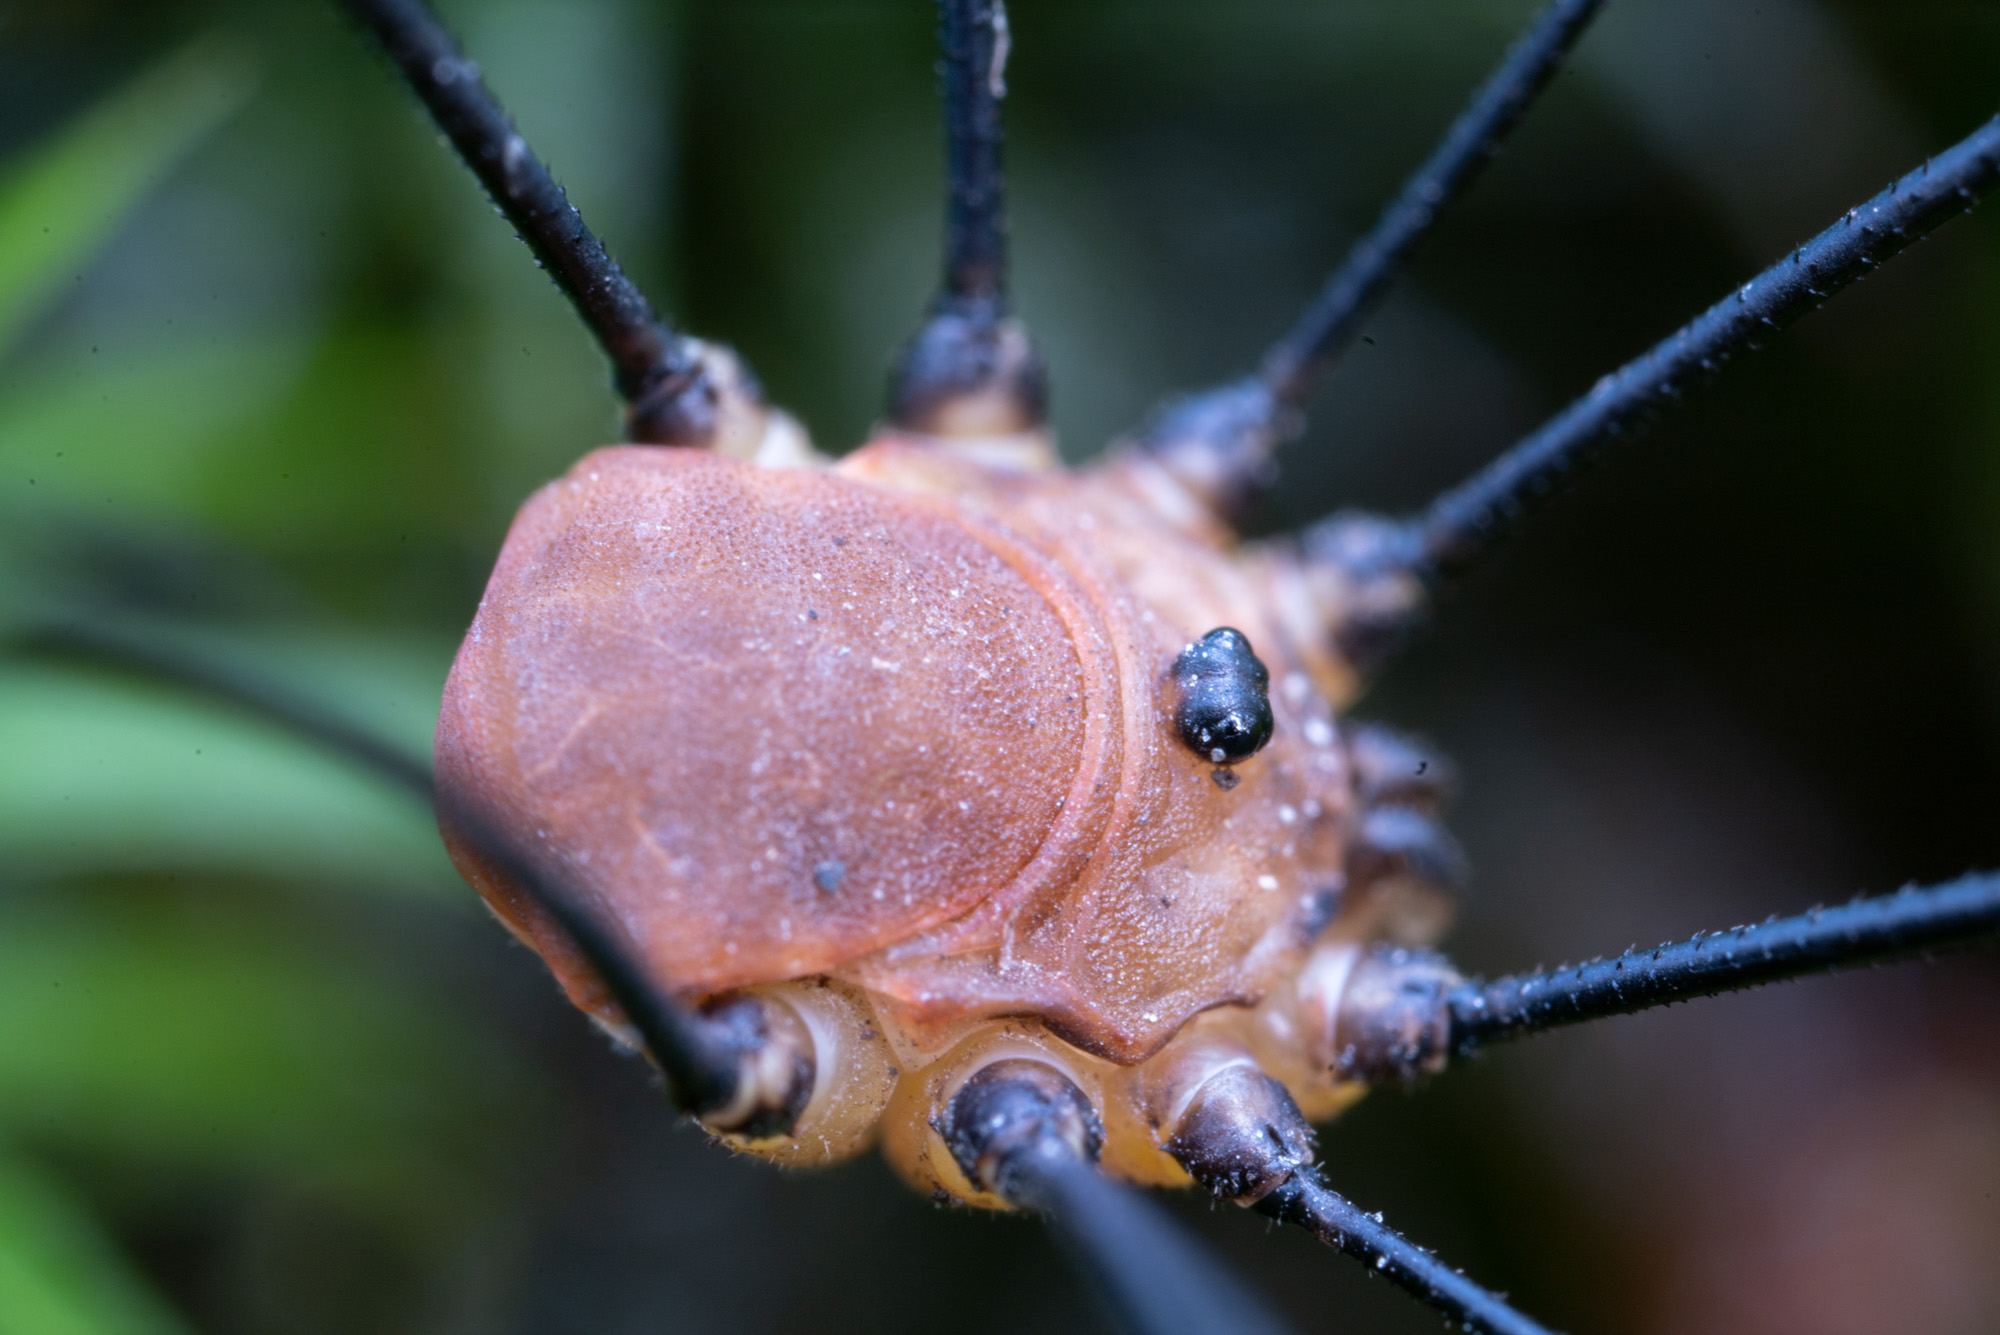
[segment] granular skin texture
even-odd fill
[[[438,782],[520,832],[625,931],[653,976],[691,999],[751,984],[825,974],[863,987],[917,1048],[942,1049],[969,1020],[1030,1015],[1080,1048],[1122,1063],[1142,1061],[1202,1009],[1256,999],[1296,966],[1338,891],[1352,787],[1324,684],[1308,679],[1311,651],[1290,642],[1260,572],[1210,520],[1166,516],[1124,464],[1079,473],[1018,471],[982,463],[931,441],[886,436],[825,471],[763,469],[686,449],[627,446],[597,451],[531,499],[518,516],[448,684],[437,742]],[[1168,671],[1185,645],[1221,624],[1240,628],[1271,671],[1276,730],[1269,747],[1221,775],[1176,736]],[[447,829],[454,859],[509,926],[544,954],[578,1004],[614,1021],[617,1013],[583,960],[532,904]]]

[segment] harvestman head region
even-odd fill
[[[934,300],[893,359],[882,423],[854,450],[824,454],[731,349],[673,327],[625,276],[483,83],[478,67],[421,0],[345,0],[601,345],[626,412],[626,440],[589,453],[521,506],[445,687],[433,776],[283,693],[79,623],[70,640],[284,720],[433,800],[453,862],[510,931],[540,955],[578,1008],[661,1071],[671,1103],[737,1151],[801,1167],[879,1151],[910,1186],[942,1202],[1037,1214],[1117,1323],[1134,1332],[1279,1331],[1288,1325],[1149,1200],[1149,1189],[1194,1189],[1306,1230],[1470,1331],[1528,1335],[1544,1326],[1338,1191],[1314,1132],[1377,1086],[1415,1087],[1503,1039],[1760,984],[1989,940],[2000,931],[2000,875],[1975,874],[1554,970],[1468,978],[1441,951],[1468,874],[1446,822],[1454,769],[1420,741],[1350,715],[1450,589],[1600,459],[1729,364],[2000,187],[2000,120],[1988,122],[1845,212],[1429,504],[1405,516],[1341,512],[1289,535],[1245,537],[1311,399],[1403,266],[1490,161],[1603,8],[1601,0],[1557,0],[1539,13],[1298,321],[1241,378],[1164,403],[1085,466],[1059,462],[1046,417],[1053,377],[1010,290],[1000,122],[1008,60],[1030,42],[997,0],[939,0],[947,195],[942,269]]]

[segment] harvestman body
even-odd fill
[[[882,1126],[893,1157],[924,1186],[970,1192],[927,1126],[939,1099],[1000,1052],[1037,1052],[1101,1097],[1109,1161],[1146,1180],[1186,1180],[1156,1143],[1197,1071],[1256,1053],[1314,1111],[1331,1112],[1358,1087],[1334,1081],[1334,1008],[1360,943],[1429,940],[1443,914],[1380,848],[1356,854],[1364,803],[1433,782],[1374,773],[1386,748],[1345,744],[1331,706],[1352,697],[1356,675],[1328,646],[1342,591],[1287,548],[1234,551],[1228,535],[1161,467],[1135,453],[1080,475],[1059,470],[1041,437],[980,438],[976,458],[951,439],[887,435],[824,471],[769,470],[684,449],[624,447],[591,454],[523,510],[449,683],[438,745],[440,783],[534,828],[628,932],[647,970],[694,998],[751,986],[813,1027],[820,1078],[797,1126],[768,1147],[786,1158],[820,1159],[855,1148],[889,1101],[900,1110]],[[575,1000],[616,1025],[615,1005],[560,928],[459,842],[457,858],[510,924],[555,964]],[[1181,716],[1215,682],[1277,723],[1254,755],[1184,737]]]
[[[530,500],[517,520],[452,674],[438,731],[436,803],[455,860],[505,921],[547,959],[573,1000],[660,1064],[676,1103],[743,1149],[790,1162],[829,1162],[879,1142],[913,1184],[968,1201],[1044,1212],[1126,1323],[1139,1331],[1277,1330],[1260,1305],[1110,1180],[1188,1183],[1310,1228],[1475,1330],[1542,1329],[1323,1186],[1308,1129],[1376,1082],[1416,1080],[1487,1040],[2000,931],[2000,879],[1982,876],[1551,973],[1469,983],[1422,949],[1442,932],[1460,859],[1437,822],[1445,771],[1416,746],[1338,718],[1436,583],[1506,537],[1521,518],[1655,407],[2000,185],[2000,121],[1930,161],[1613,376],[1489,468],[1409,521],[1339,516],[1292,541],[1240,544],[1230,521],[1260,488],[1308,393],[1388,280],[1543,87],[1602,0],[1555,0],[1296,327],[1246,380],[1170,404],[1096,466],[1061,469],[1043,431],[1043,368],[1006,301],[998,115],[1007,28],[994,0],[941,0],[951,195],[944,291],[897,363],[888,426],[837,464],[817,454],[726,351],[672,332],[624,279],[420,0],[350,0],[611,356],[633,443],[593,453]]]

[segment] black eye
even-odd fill
[[[1173,666],[1173,689],[1177,694],[1175,721],[1182,741],[1199,756],[1220,766],[1249,758],[1269,740],[1274,726],[1268,694],[1269,671],[1255,655],[1246,637],[1234,628],[1222,627],[1210,632],[1181,651]]]

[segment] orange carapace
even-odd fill
[[[1322,1117],[1360,1090],[1338,1076],[1333,1018],[1358,949],[1373,940],[1428,941],[1442,928],[1446,899],[1394,858],[1358,857],[1373,780],[1335,711],[1355,693],[1355,672],[1333,646],[1358,592],[1291,546],[1240,544],[1184,479],[1154,457],[1123,451],[1086,470],[1062,469],[1041,433],[978,440],[885,434],[834,465],[794,451],[781,467],[683,447],[623,446],[596,451],[530,499],[517,518],[449,681],[437,740],[438,779],[525,833],[628,938],[655,981],[697,1003],[748,989],[789,1008],[811,1034],[819,1065],[811,1103],[793,1135],[743,1144],[793,1162],[837,1159],[881,1137],[894,1163],[923,1186],[979,1198],[935,1140],[930,1112],[980,1065],[1027,1052],[1057,1063],[1104,1109],[1107,1168],[1147,1182],[1186,1180],[1157,1144],[1173,1103],[1219,1063],[1254,1059]],[[1269,743],[1245,756],[1191,742],[1176,715],[1191,683],[1181,655],[1223,626],[1268,669]],[[533,902],[447,829],[456,861],[507,925],[547,959],[575,1002],[620,1033],[623,1018],[583,957]]]

